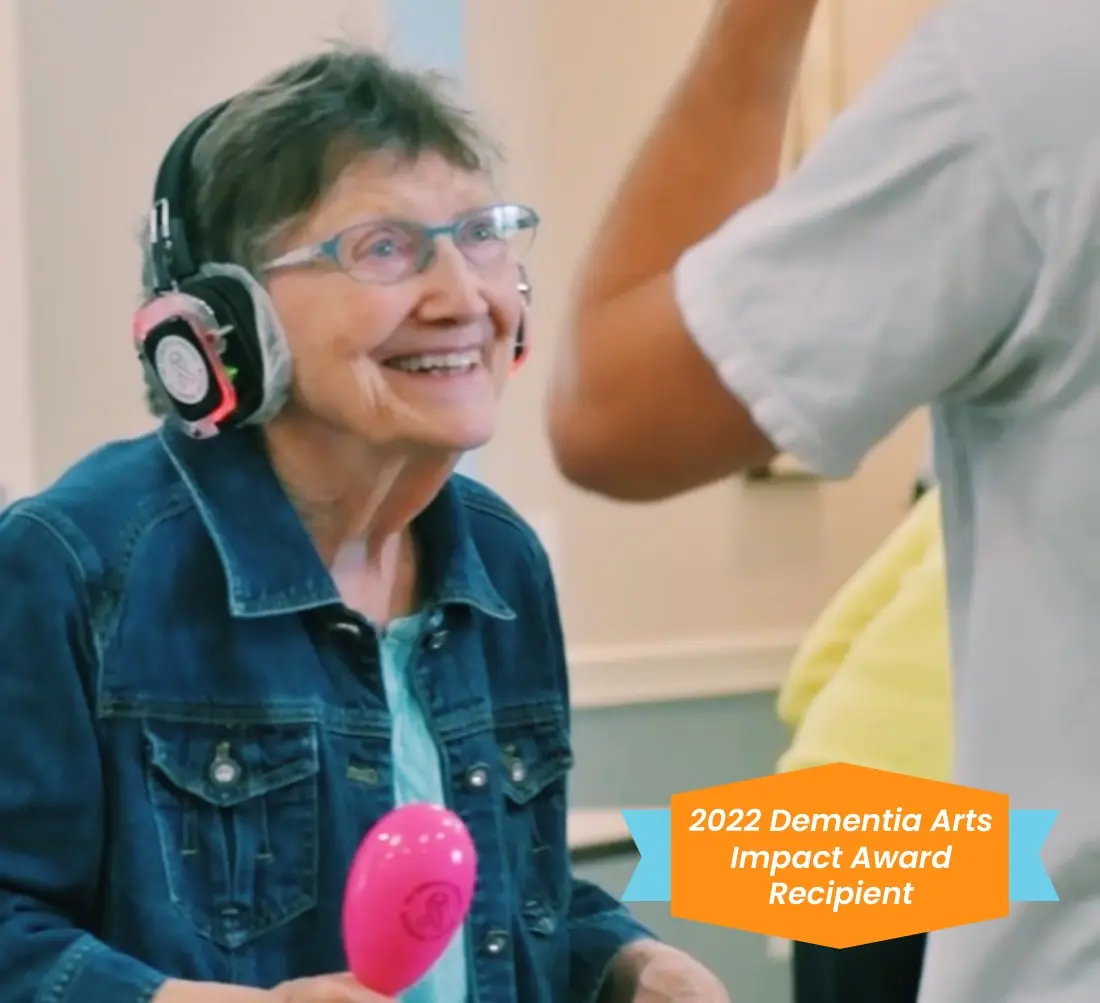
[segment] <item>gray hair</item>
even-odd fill
[[[261,266],[272,244],[299,224],[352,162],[375,153],[389,153],[409,162],[426,151],[438,154],[457,167],[473,172],[489,174],[496,152],[469,114],[446,98],[441,76],[402,70],[374,51],[347,47],[337,47],[286,66],[235,97],[196,145],[191,166],[193,183],[191,234],[193,253],[200,262],[223,262],[242,266],[262,281]],[[152,264],[147,225],[142,225],[142,284],[147,297],[152,291]],[[147,380],[147,402],[153,415],[161,417],[168,411]]]

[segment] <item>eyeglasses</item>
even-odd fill
[[[509,261],[518,261],[533,242],[540,219],[533,209],[522,205],[502,204],[473,210],[456,217],[446,225],[428,226],[409,220],[390,218],[377,219],[351,227],[316,245],[294,249],[266,263],[266,271],[294,267],[321,261],[331,261],[356,281],[375,284],[396,283],[426,270],[435,259],[437,238],[449,237],[474,269],[482,273],[490,273]]]

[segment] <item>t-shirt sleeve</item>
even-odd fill
[[[944,21],[928,19],[864,97],[840,116],[801,166],[766,196],[745,208],[680,258],[675,271],[676,298],[687,327],[730,391],[744,402],[779,451],[791,453],[824,477],[850,477],[868,451],[915,408],[974,392],[984,366],[1010,341],[1031,297],[1042,263],[1039,247],[1014,198],[1008,171],[955,51]]]

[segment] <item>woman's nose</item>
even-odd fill
[[[489,313],[489,305],[485,294],[486,285],[484,280],[450,239],[442,238],[437,240],[436,251],[430,264],[421,274],[424,292],[423,309],[430,319],[438,320],[445,319],[470,320]]]

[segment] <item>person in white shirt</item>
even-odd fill
[[[1008,918],[932,934],[923,981],[921,1003],[1096,1003],[1100,998],[1100,449],[1100,131],[1094,105],[1100,90],[1100,11],[1092,0],[949,0],[927,17],[889,68],[835,124],[793,175],[775,184],[791,88],[814,7],[814,0],[719,0],[699,50],[623,182],[584,268],[548,408],[555,459],[567,478],[591,492],[618,499],[662,499],[708,484],[787,451],[826,478],[845,478],[912,411],[931,404],[944,515],[956,704],[956,780],[1010,795],[1013,807],[1059,811],[1042,856],[1061,901],[1014,905]]]

